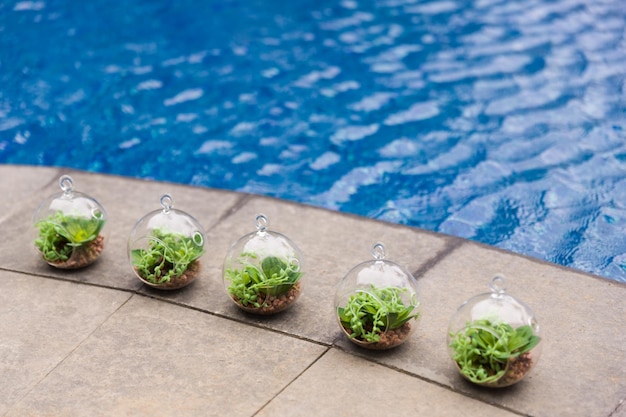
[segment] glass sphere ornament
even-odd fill
[[[385,249],[383,243],[376,243],[371,250],[374,260],[367,261],[354,266],[337,285],[334,301],[335,312],[340,328],[352,342],[362,347],[374,350],[385,350],[402,344],[414,333],[421,311],[417,281],[404,267],[385,259]]]
[[[304,274],[302,253],[293,241],[283,234],[268,230],[269,220],[265,215],[259,214],[256,218],[256,231],[245,235],[236,241],[230,248],[225,257],[223,265],[223,281],[224,287],[229,297],[238,307],[248,312],[261,315],[271,315],[285,310],[293,305],[299,297],[303,289],[302,281]]]
[[[59,180],[59,184],[62,191],[54,194],[43,200],[33,214],[33,223],[36,236],[34,240],[35,247],[41,256],[49,265],[62,269],[77,269],[91,264],[98,258],[104,249],[106,238],[104,227],[107,220],[106,212],[100,203],[91,196],[74,190],[72,178],[68,175],[62,175]]]
[[[136,276],[144,283],[155,288],[169,290],[179,289],[188,285],[196,279],[201,273],[201,259],[205,252],[204,247],[206,240],[206,235],[202,227],[195,218],[183,211],[174,209],[172,197],[168,194],[164,194],[160,200],[162,209],[153,211],[140,218],[132,229],[128,241],[128,254],[131,266]]]
[[[478,385],[489,387],[505,387],[516,383],[523,379],[537,362],[541,354],[542,340],[539,329],[539,325],[532,310],[520,300],[506,293],[503,276],[495,276],[490,283],[491,292],[481,294],[471,298],[461,305],[451,319],[447,337],[449,354],[463,377]]]

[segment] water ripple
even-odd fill
[[[428,119],[436,116],[440,114],[438,103],[430,100],[429,102],[417,103],[413,105],[407,110],[398,112],[390,115],[384,120],[384,125],[396,125]]]

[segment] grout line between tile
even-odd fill
[[[141,296],[180,307],[206,314],[219,318],[245,325],[254,327],[261,330],[270,332],[292,338],[311,343],[328,348],[331,347],[331,344],[326,343],[294,334],[261,325],[261,324],[248,321],[224,314],[216,312],[205,310],[199,307],[196,307],[171,300],[162,298],[157,295],[152,295],[140,292],[135,292],[136,296]]]
[[[278,334],[326,347],[330,347],[331,344],[289,333],[281,330],[275,329],[224,314],[207,310],[172,300],[166,299],[159,296],[145,293],[140,291],[140,288],[135,289],[121,288],[108,286],[90,282],[84,282],[57,277],[53,276],[43,275],[0,267],[0,271],[5,271],[23,275],[45,279],[50,279],[73,284],[89,286],[128,293],[132,296],[139,296],[170,304],[179,307],[188,309],[213,316],[253,327]]]
[[[394,366],[376,361],[375,359],[349,350],[344,349],[333,344],[333,348],[345,353],[358,357],[375,364],[411,377],[436,386],[451,392],[482,403],[520,416],[531,417],[523,412],[503,406],[503,405],[479,399],[461,391],[458,391],[449,386],[422,376]]]
[[[0,271],[4,271],[38,278],[47,279],[81,285],[92,286],[92,287],[101,288],[134,294],[138,294],[139,288],[135,289],[129,288],[118,287],[91,282],[87,282],[56,276],[51,275],[39,274],[35,272],[29,272],[21,270],[8,268],[0,266]]]
[[[430,270],[432,269],[444,259],[447,257],[458,248],[464,245],[465,241],[462,239],[450,237],[448,238],[444,247],[441,251],[437,252],[435,256],[429,259],[419,267],[419,268],[412,272],[412,275],[418,280]]]
[[[232,206],[227,209],[211,226],[207,228],[207,231],[212,229],[216,227],[220,224],[225,220],[233,215],[237,212],[249,201],[253,198],[253,194],[242,193]]]
[[[129,294],[128,298],[123,302],[89,333],[80,341],[74,347],[36,382],[19,398],[9,407],[5,416],[10,412],[13,407],[21,402],[24,398],[28,397],[35,388],[41,383],[52,373],[62,365],[69,357],[73,355],[75,351],[81,347],[83,343],[87,340],[96,332],[114,315],[130,301],[134,294]]]
[[[274,400],[290,386],[312,367],[324,356],[330,351],[331,347],[329,345],[324,351],[297,375],[290,381],[286,384],[271,398],[256,411],[252,416],[253,417],[257,415],[268,405]]]
[[[620,400],[615,408],[608,416],[609,417],[618,416],[621,411],[626,411],[626,398],[624,398]]]

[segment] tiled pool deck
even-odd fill
[[[626,417],[626,285],[449,236],[269,198],[226,191],[50,168],[0,165],[0,358],[0,416],[393,416],[571,416]],[[489,279],[497,273],[505,274],[509,291],[532,306],[540,322],[544,343],[541,359],[528,377],[517,385],[499,390],[479,389],[460,378],[446,352],[446,332],[449,319],[463,301],[486,290]],[[370,248],[377,240],[385,243],[389,258],[407,267],[419,279],[423,316],[411,340],[394,350],[375,352],[360,349],[343,337],[333,316],[332,303],[335,284],[357,263],[371,259]],[[269,216],[271,229],[282,232],[296,242],[305,255],[307,273],[303,295],[291,309],[274,317],[258,317],[244,314],[225,296],[220,279],[222,261],[231,243],[254,229],[254,217],[261,212]],[[180,291],[158,292],[140,283],[129,268],[125,242],[137,219],[158,207],[161,194],[172,194],[175,208],[194,214],[206,230],[209,240],[204,276]],[[54,269],[41,261],[31,247],[31,216],[40,201],[58,190],[58,178],[67,172],[73,177],[76,190],[94,195],[109,213],[107,248],[99,260],[89,268],[71,272]]]

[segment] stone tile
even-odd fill
[[[623,320],[626,315],[626,286],[527,258],[468,242],[453,252],[425,274],[420,283],[423,293],[423,314],[418,330],[411,341],[388,353],[371,353],[353,347],[344,337],[337,340],[338,346],[446,386],[487,402],[533,416],[608,416],[626,392],[626,325]],[[448,354],[446,337],[449,320],[462,303],[473,296],[489,291],[488,284],[492,277],[501,272],[507,279],[508,292],[527,303],[534,311],[538,319],[544,339],[541,359],[525,379],[512,387],[498,390],[481,389],[465,381],[457,372]]]
[[[446,238],[414,228],[401,227],[356,216],[352,216],[274,199],[254,196],[246,200],[236,212],[220,221],[218,225],[208,231],[210,243],[208,250],[210,257],[207,264],[208,279],[193,284],[194,288],[179,292],[165,293],[146,288],[140,290],[155,297],[160,297],[239,320],[275,329],[324,343],[331,343],[336,338],[338,327],[334,313],[333,302],[336,285],[356,264],[373,259],[370,251],[375,242],[382,241],[386,245],[388,258],[413,271],[429,261],[445,248]],[[232,302],[226,293],[222,281],[222,264],[230,246],[243,236],[256,231],[255,219],[258,213],[264,213],[270,220],[269,229],[286,235],[301,249],[304,259],[303,294],[290,309],[274,316],[257,316],[243,312]]]
[[[523,415],[544,416],[595,416],[626,417],[624,403],[626,388],[626,338],[624,285],[451,237],[269,198],[218,190],[51,168],[0,165],[0,190],[12,197],[1,202],[0,227],[4,235],[0,243],[0,347],[2,374],[8,381],[0,390],[0,413],[31,391],[12,415],[57,415],[56,404],[62,403],[60,414],[97,415],[107,397],[122,413],[135,414],[164,409],[169,413],[185,388],[175,384],[171,394],[164,388],[171,374],[180,382],[190,375],[194,385],[218,406],[251,371],[250,384],[263,391],[232,414],[251,415],[311,363],[325,347],[279,334],[283,333],[334,346],[356,357],[358,375],[368,376],[370,367],[382,370],[387,385],[417,385],[420,393],[422,384],[447,393],[451,405],[470,403],[470,410],[482,403],[488,414],[493,408],[486,403]],[[499,390],[487,390],[471,385],[459,376],[447,354],[446,335],[449,319],[461,303],[472,296],[487,291],[487,283],[496,272],[507,276],[509,291],[533,307],[542,326],[544,340],[543,355],[531,375],[515,386]],[[413,339],[392,351],[372,352],[356,347],[340,332],[332,307],[335,285],[356,264],[371,259],[369,250],[376,241],[385,242],[389,258],[419,273],[423,315]],[[231,244],[243,235],[254,231],[254,217],[261,211],[270,217],[270,229],[284,233],[297,243],[305,255],[305,286],[303,295],[293,308],[273,317],[250,316],[235,307],[224,291],[221,276],[222,262]],[[167,191],[173,195],[176,208],[189,212],[205,227],[209,237],[203,277],[182,290],[167,292],[154,290],[140,283],[131,272],[126,253],[126,240],[134,223],[143,215],[158,208],[159,197]],[[65,172],[73,176],[76,189],[93,195],[105,206],[110,216],[109,243],[99,262],[79,271],[60,271],[39,260],[29,237],[32,213],[40,201],[58,189],[58,177]],[[137,296],[109,321],[66,360],[62,359],[99,323],[100,315],[116,309],[130,294],[12,273],[8,270],[134,291],[214,314],[210,315]],[[263,410],[281,415],[283,408],[297,414],[308,410],[305,406],[313,401],[304,398],[303,407],[293,408],[311,371],[325,376],[331,371],[317,366],[336,362],[334,349]],[[293,358],[284,372],[270,351],[299,351],[303,345],[306,358]],[[357,402],[361,396],[336,382],[346,371],[335,364],[342,374],[332,376],[330,386]],[[166,366],[145,360],[155,351],[152,340],[165,347]],[[169,360],[186,339],[196,342],[181,359]],[[145,379],[160,384],[155,392],[144,393],[139,387]],[[277,373],[281,374],[268,384],[258,383],[258,374]],[[266,358],[260,366],[254,366],[253,354],[258,345]],[[189,407],[210,409],[206,400],[193,397]],[[233,348],[207,348],[213,340],[222,340]],[[75,389],[86,405],[85,411],[68,393]],[[202,367],[192,367],[185,359],[202,357]],[[254,344],[238,342],[241,334],[252,334]],[[154,319],[155,312],[169,317],[164,327]],[[232,355],[244,352],[243,366],[238,368]],[[337,404],[330,403],[321,412],[335,413]],[[92,385],[103,399],[89,398]],[[228,370],[226,377],[209,366],[215,365]],[[364,361],[360,356],[387,366],[399,372]],[[209,376],[210,382],[200,380],[201,372]],[[330,384],[323,379],[312,385]],[[139,362],[138,375],[131,374]]]
[[[135,295],[60,365],[48,375],[25,397],[8,411],[7,416],[116,416],[120,415],[199,416],[251,416],[299,375],[327,349],[323,346],[252,327],[189,309]]]
[[[0,373],[2,380],[0,387],[0,415],[3,415],[16,403],[26,395],[43,379],[52,371],[98,327],[131,296],[127,293],[100,288],[29,276],[0,270]]]
[[[93,264],[80,270],[60,270],[50,266],[40,259],[39,255],[32,244],[35,234],[32,224],[32,214],[41,201],[51,195],[60,191],[58,180],[59,172],[54,172],[55,178],[48,179],[48,186],[41,190],[35,203],[14,214],[1,223],[5,237],[0,243],[0,267],[8,269],[81,282],[86,282],[109,287],[136,290],[143,286],[134,274],[130,266],[127,251],[127,243],[130,232],[138,220],[149,212],[161,209],[160,198],[165,193],[170,193],[174,200],[174,207],[184,211],[196,218],[205,229],[210,227],[241,198],[236,193],[167,183],[161,183],[107,175],[93,174],[79,171],[65,170],[61,174],[69,174],[73,180],[75,190],[91,195],[105,208],[109,219],[103,230],[107,238],[105,249],[98,260]],[[43,171],[42,175],[48,175],[49,171]]]
[[[256,415],[260,417],[269,416],[277,417],[318,416],[375,416],[396,415],[401,416],[418,415],[443,417],[460,416],[467,417],[476,416],[484,417],[493,416],[504,417],[517,415],[505,410],[485,404],[446,389],[399,372],[333,349],[326,354]]]
[[[50,185],[54,178],[60,176],[58,168],[52,168],[23,165],[14,165],[0,164],[0,194],[2,197],[0,200],[0,223],[12,214],[27,207],[36,206],[30,211],[31,215],[38,203],[41,190]]]

